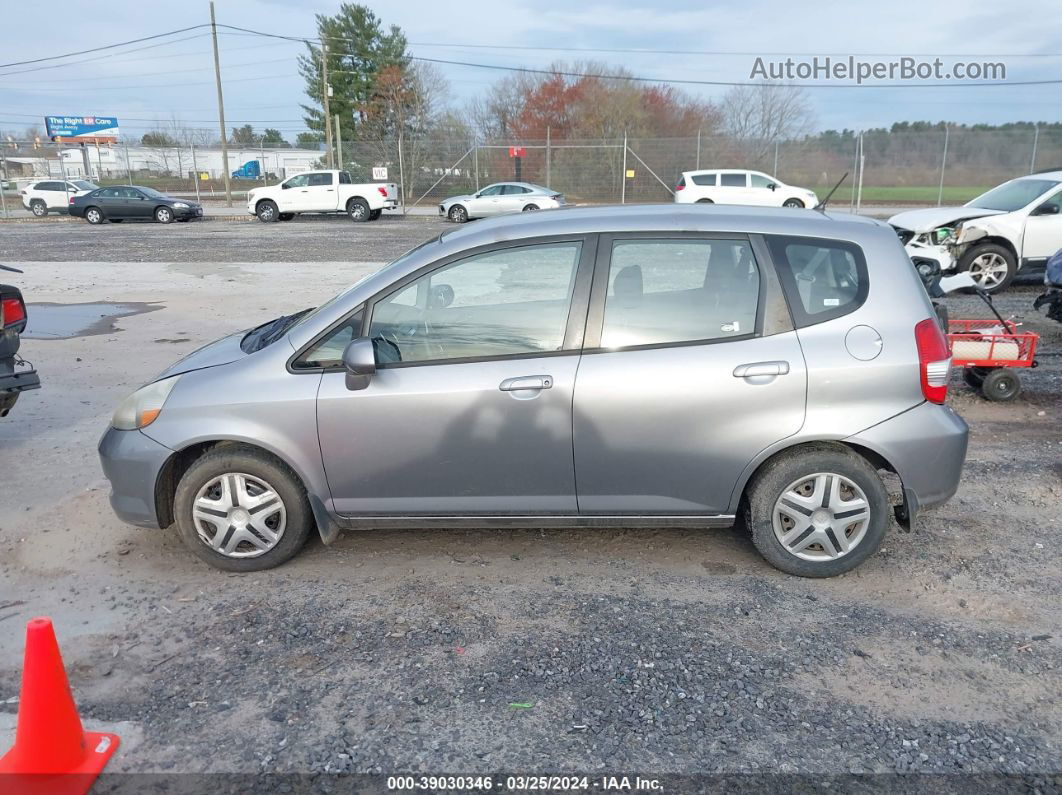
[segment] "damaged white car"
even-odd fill
[[[909,255],[934,258],[944,271],[967,271],[986,292],[999,292],[1008,286],[1020,269],[1043,266],[1048,258],[1062,247],[1062,170],[1034,174],[1009,181],[983,194],[961,207],[944,207],[915,210],[900,213],[889,219]]]

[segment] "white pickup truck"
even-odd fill
[[[247,211],[263,222],[287,221],[302,213],[346,213],[352,220],[360,222],[375,220],[381,215],[383,209],[395,209],[398,205],[398,192],[396,183],[371,183],[355,184],[348,172],[337,170],[321,170],[295,175],[276,185],[253,189],[247,193]]]

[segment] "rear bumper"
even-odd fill
[[[159,525],[155,501],[155,490],[159,473],[173,451],[148,437],[139,431],[125,431],[109,428],[100,439],[98,450],[103,471],[111,485],[110,503],[118,517],[129,524],[157,529]]]
[[[388,209],[390,210],[397,209],[399,204],[396,199],[386,199],[383,204],[383,209]]]
[[[893,466],[903,483],[912,520],[917,512],[941,504],[951,498],[957,491],[967,450],[969,430],[964,420],[948,407],[926,402],[890,419],[845,439],[844,441],[864,446],[878,453]]]

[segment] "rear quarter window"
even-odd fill
[[[860,247],[851,242],[817,238],[778,236],[767,236],[767,242],[797,327],[804,327],[842,316],[854,311],[865,302],[869,287],[865,256]]]

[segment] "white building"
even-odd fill
[[[223,162],[221,148],[161,147],[127,146],[116,144],[112,145],[66,147],[59,151],[59,158],[34,157],[33,172],[38,176],[77,178],[120,178],[130,175],[178,176],[189,179],[197,171],[205,179],[217,179],[223,176]],[[229,172],[235,172],[247,163],[257,162],[259,172],[280,179],[312,169],[322,160],[325,152],[308,149],[261,149],[230,147],[228,154]]]

